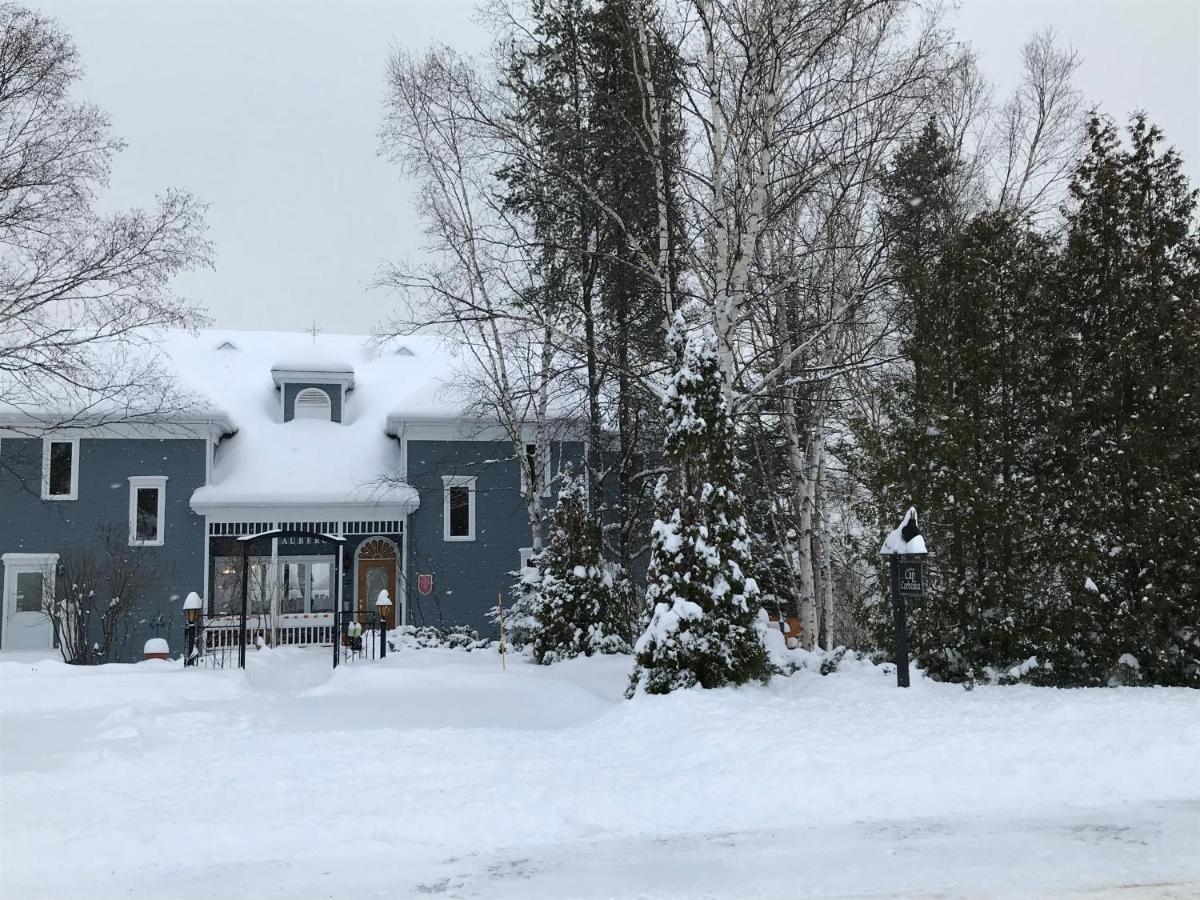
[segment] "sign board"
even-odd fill
[[[899,592],[907,596],[923,596],[923,569],[921,560],[906,560],[902,559],[897,561],[898,569]]]
[[[420,595],[430,595],[433,590],[433,574],[417,574],[417,590]]]

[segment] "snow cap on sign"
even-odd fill
[[[898,527],[891,532],[884,541],[880,551],[880,555],[919,555],[927,553],[925,542],[919,531],[915,507],[910,507],[905,514]]]

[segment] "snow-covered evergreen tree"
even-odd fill
[[[707,327],[700,337],[688,342],[683,335],[683,319],[678,313],[667,338],[679,361],[664,403],[668,426],[663,455],[671,473],[661,477],[656,490],[659,513],[652,529],[647,598],[648,622],[635,647],[636,663],[628,693],[664,693],[698,685],[707,688],[767,680],[773,670],[763,642],[762,613],[753,569],[751,541],[738,490],[738,467],[734,452],[734,428],[722,391],[722,377],[715,334]]]
[[[622,624],[614,620],[622,608],[617,595],[613,568],[603,557],[598,524],[588,512],[587,491],[584,477],[565,472],[562,477],[546,549],[536,558],[537,578],[529,599],[530,633],[533,657],[539,664],[548,664],[582,655],[628,651],[628,642],[621,636]]]

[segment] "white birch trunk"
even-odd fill
[[[826,491],[825,462],[823,456],[818,466],[817,493],[817,514],[818,518],[816,543],[818,559],[822,632],[822,642],[825,650],[832,650],[834,646],[834,631],[833,622],[834,610],[830,532]]]

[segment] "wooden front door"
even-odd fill
[[[376,611],[376,601],[381,590],[386,590],[393,603],[387,614],[388,628],[395,628],[398,602],[396,586],[398,562],[395,547],[390,541],[379,539],[372,539],[361,545],[358,552],[357,607],[360,612]]]

